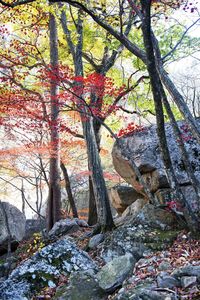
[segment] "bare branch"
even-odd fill
[[[176,50],[182,42],[184,38],[190,29],[200,21],[200,18],[198,19],[188,27],[182,35],[180,39],[173,48],[173,50],[172,48],[170,52],[169,52],[162,58],[163,62],[166,61],[166,58],[172,55]]]

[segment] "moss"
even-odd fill
[[[70,262],[72,257],[72,255],[69,251],[69,253],[65,253],[67,254],[60,256],[62,257],[57,257],[52,259],[51,265],[54,266],[58,269],[62,269],[63,267],[63,261],[65,261]]]
[[[60,297],[64,297],[66,292],[66,286],[62,286],[56,289],[56,293],[52,299],[53,300],[59,299]]]
[[[159,240],[172,242],[176,239],[177,236],[180,232],[180,230],[167,230],[169,231],[156,230],[157,235],[156,236]]]
[[[0,265],[4,264],[6,261],[5,259],[0,259]]]
[[[58,281],[58,277],[57,279],[54,275],[39,271],[35,271],[34,273],[27,273],[22,277],[26,279],[26,280],[31,286],[32,288],[30,289],[34,292],[38,292],[43,288],[48,286],[48,282],[51,280],[52,281],[56,284]],[[32,277],[35,276],[35,278]]]
[[[170,247],[176,238],[180,231],[178,230],[171,230],[165,231],[159,230],[157,229],[150,234],[145,237],[145,246],[153,250],[162,250],[167,248]]]

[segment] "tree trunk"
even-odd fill
[[[86,143],[88,158],[89,171],[91,171],[91,183],[92,183],[97,210],[98,218],[98,225],[100,225],[102,231],[111,230],[114,226],[108,195],[102,169],[101,164],[98,148],[96,141],[94,129],[93,124],[93,117],[88,117],[89,112],[88,112],[83,99],[80,104],[81,115],[83,130],[84,138]],[[66,40],[68,44],[73,57],[75,69],[75,76],[83,76],[83,55],[82,51],[83,45],[83,30],[82,26],[83,20],[82,21],[81,11],[78,12],[78,19],[76,24],[76,28],[78,37],[76,47],[71,38],[69,30],[68,30],[64,14],[61,16],[63,28],[66,36]],[[79,95],[80,98],[85,96],[80,93]],[[89,203],[94,207],[93,202],[93,204]],[[89,199],[92,201],[93,198]]]
[[[47,224],[48,230],[50,230],[56,221],[57,222],[60,218],[61,201],[60,178],[60,148],[59,127],[59,123],[58,119],[59,115],[59,101],[58,97],[59,91],[58,80],[59,82],[58,59],[58,43],[57,28],[56,21],[54,16],[51,12],[49,15],[50,47],[50,58],[52,77],[50,84],[51,109],[51,122],[50,126],[51,144],[50,172],[49,185],[48,213]]]
[[[78,218],[78,214],[76,206],[72,192],[71,187],[71,186],[67,170],[64,164],[64,163],[61,162],[61,167],[63,174],[65,182],[65,186],[68,197],[68,199],[72,212],[74,218]]]
[[[22,212],[25,216],[25,200],[24,197],[25,199],[24,194],[24,183],[22,178],[21,185],[21,192],[22,206]]]
[[[166,88],[170,94],[184,118],[187,123],[191,129],[193,135],[200,143],[200,131],[196,123],[196,122],[183,98],[183,97],[179,92],[174,84],[171,80],[166,71],[164,70],[163,65],[160,64],[158,65],[159,69],[159,73],[162,81]]]
[[[91,226],[97,224],[98,221],[97,210],[95,198],[93,187],[92,180],[91,176],[89,174],[89,205],[88,220],[88,224]]]
[[[102,231],[111,230],[114,226],[110,205],[109,200],[108,194],[105,182],[103,175],[99,153],[97,146],[93,125],[93,117],[88,116],[87,121],[83,121],[83,126],[84,136],[86,137],[86,141],[88,158],[89,170],[92,172],[91,177],[94,192],[96,203],[98,219],[98,225],[100,225]],[[83,116],[85,119],[85,115],[83,112]]]

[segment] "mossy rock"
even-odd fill
[[[107,294],[100,287],[97,280],[93,275],[88,272],[83,271],[81,272],[77,272],[73,273],[70,277],[69,284],[69,286],[63,286],[58,288],[55,295],[52,300],[103,300],[107,299]]]
[[[166,231],[158,230],[158,229],[151,232],[151,233],[146,235],[144,241],[144,245],[148,248],[158,251],[165,249],[166,249],[173,244],[173,243],[177,237],[177,235],[181,232],[178,230],[170,230]]]

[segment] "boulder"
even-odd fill
[[[48,234],[50,238],[53,238],[57,236],[63,235],[68,233],[72,233],[78,231],[80,227],[79,226],[76,221],[77,220],[66,219],[62,219],[60,220],[54,224],[53,228],[50,230]]]
[[[145,182],[150,188],[151,192],[155,192],[159,189],[165,188],[165,189],[169,187],[169,185],[168,181],[166,177],[165,171],[162,169],[157,169],[151,172],[145,173],[144,172],[143,176],[142,176]]]
[[[120,226],[105,238],[104,242],[99,245],[98,249],[102,259],[107,263],[114,259],[116,257],[122,256],[127,253],[131,253],[131,254],[137,262],[144,254],[144,253],[151,252],[154,250],[162,250],[170,247],[180,231],[178,230],[163,230],[156,228],[149,227],[146,225],[137,225],[130,222],[121,226]]]
[[[7,249],[8,241],[10,240],[12,249],[15,249],[20,241],[22,240],[25,234],[25,229],[26,219],[23,213],[17,208],[9,203],[0,201],[0,254],[6,253]]]
[[[145,129],[120,138],[121,143],[125,146],[123,148],[128,152],[124,154],[119,147],[119,143],[115,143],[112,150],[113,163],[116,170],[137,192],[144,195],[144,190],[139,182],[132,166],[131,160],[133,160],[140,171],[143,178],[153,193],[154,193],[161,189],[168,189],[168,195],[172,192],[169,187],[159,147],[158,139],[156,131],[156,125],[143,128]],[[183,162],[181,159],[181,155],[174,136],[172,126],[166,122],[165,127],[167,140],[174,169],[178,180],[183,189],[183,191],[189,204],[198,215],[197,199],[194,191],[190,186],[190,182]],[[200,182],[200,145],[192,136],[188,127],[183,121],[179,121],[178,124],[184,138],[185,147],[188,153],[189,158],[196,177]],[[200,125],[200,119],[196,120],[198,125]],[[131,156],[131,159],[126,158]],[[190,195],[188,200],[188,194]]]
[[[142,198],[138,199],[133,203],[129,206],[128,205],[127,209],[123,212],[122,217],[130,216],[135,217],[141,210],[148,201],[147,199],[140,199]]]
[[[39,251],[29,259],[25,261],[14,270],[13,270],[7,280],[0,284],[0,299],[9,300],[14,300],[31,299],[33,294],[45,287],[55,287],[60,275],[65,275],[78,270],[87,270],[91,269],[96,273],[98,269],[96,265],[87,253],[77,248],[72,238],[64,238],[43,248],[43,249]]]
[[[172,276],[171,276],[165,272],[161,272],[157,277],[157,283],[159,288],[168,288],[170,289],[176,287],[180,287],[180,283],[177,279]]]
[[[199,265],[195,266],[191,265],[186,265],[186,266],[179,268],[175,269],[172,274],[175,278],[179,278],[185,276],[196,276],[199,282],[200,280],[200,267]]]
[[[126,255],[115,258],[110,262],[104,266],[102,268],[97,274],[97,278],[99,282],[100,287],[107,292],[110,293],[114,292],[118,287],[122,285],[123,281],[130,275],[133,270],[136,261],[134,260],[132,255],[128,252]]]
[[[149,227],[156,228],[163,230],[168,229],[168,230],[173,228],[176,224],[177,222],[174,214],[173,214],[169,211],[167,211],[164,209],[159,208],[155,207],[151,204],[146,204],[141,210],[138,215],[134,218],[135,223],[139,224],[146,225]]]
[[[100,287],[98,281],[95,277],[91,272],[85,271],[79,271],[71,274],[68,286],[63,286],[59,287],[56,291],[56,293],[52,300],[101,300],[105,300],[107,299],[107,295],[104,290]]]
[[[44,219],[28,219],[26,220],[25,233],[25,239],[27,239],[33,236],[34,233],[37,233],[41,231],[46,228],[46,220]]]
[[[83,219],[75,218],[74,219],[74,220],[77,224],[78,226],[83,227],[89,227],[88,223],[84,220]]]
[[[125,209],[139,198],[141,198],[141,194],[139,194],[136,190],[131,187],[123,185],[119,185],[121,186],[116,186],[115,188],[111,188],[109,192],[109,197],[112,205],[116,210],[119,213],[117,214],[122,214],[125,210]]]
[[[136,217],[144,206],[144,205],[148,203],[148,200],[144,198],[139,198],[141,199],[138,199],[125,209],[125,210],[122,214],[122,215],[114,219],[115,225],[118,226],[123,224],[130,221],[130,217],[131,219]]]
[[[89,249],[95,249],[100,243],[104,241],[105,235],[103,233],[99,233],[99,234],[93,236],[89,241],[88,245]]]
[[[197,277],[195,276],[183,276],[181,279],[181,285],[183,288],[187,288],[193,286],[193,285],[197,284]]]

